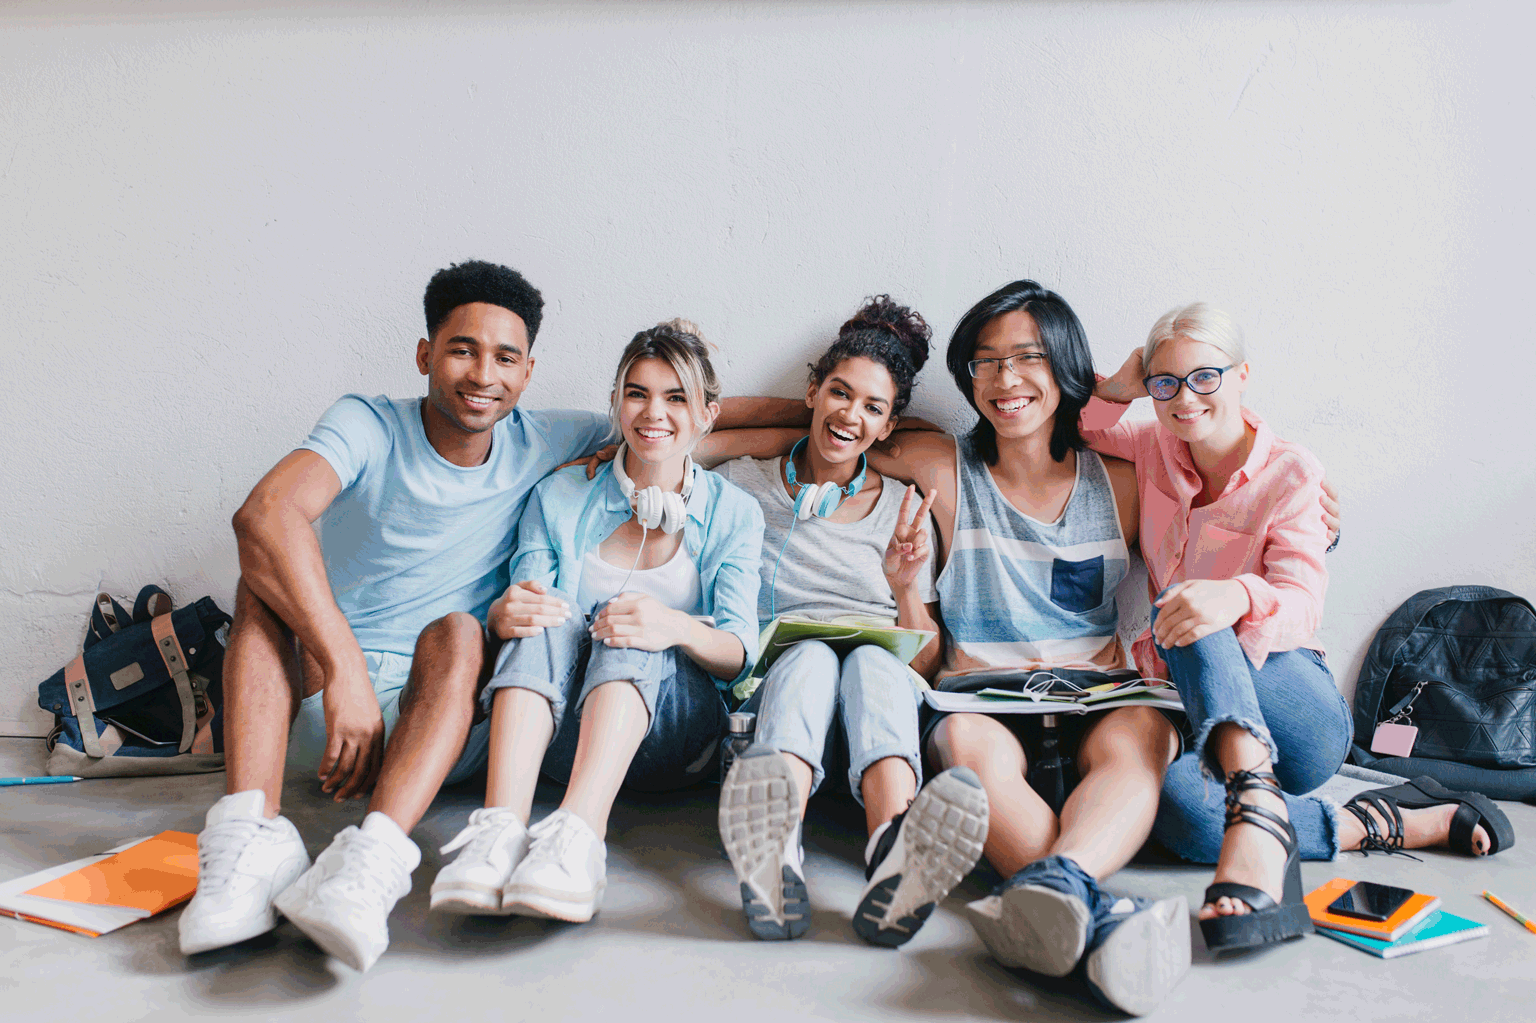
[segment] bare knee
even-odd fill
[[[429,623],[418,636],[406,698],[425,689],[438,694],[449,693],[472,697],[478,683],[485,654],[484,633],[478,620],[467,613],[455,612]]]
[[[1155,773],[1159,779],[1178,753],[1178,736],[1170,721],[1156,709],[1148,707],[1119,708],[1103,717],[1084,737],[1078,751],[1078,759],[1083,772],[1103,768],[1127,771],[1144,770]]]
[[[940,721],[933,732],[932,743],[942,767],[966,766],[975,771],[985,784],[988,779],[1023,775],[1027,765],[1024,752],[1018,740],[1007,727],[992,718],[976,714],[950,714]]]

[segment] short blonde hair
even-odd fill
[[[1246,359],[1243,331],[1234,318],[1222,310],[1203,302],[1195,302],[1172,310],[1163,315],[1150,330],[1143,352],[1143,365],[1149,373],[1152,360],[1159,347],[1166,342],[1178,338],[1208,344],[1224,353],[1234,365],[1241,365]]]
[[[624,385],[633,366],[640,361],[649,358],[659,358],[666,362],[677,375],[686,397],[693,420],[700,433],[695,443],[707,433],[711,425],[707,406],[718,401],[721,393],[720,383],[709,357],[709,346],[697,324],[685,319],[675,318],[637,333],[624,350],[617,371],[611,399],[610,419],[616,434],[621,432],[619,413]]]

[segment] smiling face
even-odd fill
[[[819,385],[813,382],[808,388],[806,404],[812,411],[811,442],[821,457],[833,465],[854,460],[874,443],[887,437],[896,424],[891,411],[897,387],[888,369],[871,359],[860,356],[846,359],[834,366]]]
[[[428,403],[448,424],[467,433],[484,433],[512,411],[528,382],[533,365],[525,323],[516,314],[500,306],[477,302],[456,306],[439,327],[433,339],[418,341],[417,368],[428,377]]]
[[[638,459],[650,464],[657,464],[688,453],[705,431],[697,424],[686,392],[677,373],[664,359],[652,357],[638,360],[632,365],[622,386],[618,409],[620,428],[625,442]],[[705,410],[707,422],[712,422],[719,405],[711,403]]]
[[[1245,362],[1226,370],[1222,377],[1220,387],[1212,394],[1197,394],[1184,384],[1172,399],[1154,402],[1158,421],[1176,437],[1187,443],[1198,443],[1242,429],[1241,396],[1246,389],[1249,365]],[[1232,365],[1232,359],[1215,346],[1181,337],[1175,337],[1158,346],[1146,373],[1147,377],[1166,374],[1182,378],[1200,368],[1218,368]]]
[[[972,359],[1011,359],[1011,364],[986,366],[971,381],[974,400],[978,410],[993,426],[999,439],[1019,439],[1030,436],[1043,429],[1049,433],[1054,424],[1054,416],[1060,402],[1060,391],[1055,381],[1035,319],[1025,310],[1015,310],[993,318],[980,330]]]

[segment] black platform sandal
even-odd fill
[[[1513,846],[1515,837],[1510,819],[1489,798],[1479,793],[1450,791],[1432,777],[1423,776],[1390,788],[1370,790],[1357,794],[1346,807],[1359,818],[1362,814],[1350,805],[1369,798],[1374,806],[1377,799],[1390,801],[1393,806],[1408,809],[1425,809],[1454,803],[1459,805],[1450,825],[1449,846],[1455,852],[1473,856],[1478,855],[1472,844],[1475,829],[1480,823],[1489,837],[1489,849],[1485,855],[1491,855]],[[1366,823],[1368,839],[1374,828]],[[1401,831],[1401,819],[1399,814],[1396,828]]]
[[[1226,780],[1226,830],[1242,822],[1259,827],[1280,842],[1286,853],[1282,898],[1279,904],[1262,889],[1234,882],[1217,882],[1207,887],[1204,898],[1208,905],[1223,897],[1239,899],[1250,907],[1250,913],[1215,917],[1199,921],[1208,950],[1215,951],[1256,947],[1291,939],[1312,933],[1313,926],[1303,898],[1297,837],[1288,820],[1263,807],[1242,803],[1239,798],[1242,792],[1253,790],[1265,791],[1284,798],[1273,773],[1239,770],[1229,774]]]

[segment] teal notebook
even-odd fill
[[[1440,911],[1431,915],[1419,926],[1393,943],[1322,926],[1314,927],[1318,933],[1383,958],[1388,959],[1488,935],[1488,926],[1444,911]]]

